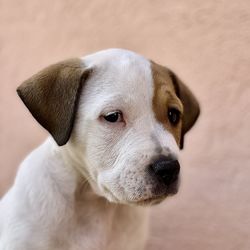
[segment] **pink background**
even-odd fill
[[[3,195],[13,182],[17,167],[28,152],[42,142],[47,134],[33,119],[15,93],[15,89],[21,82],[47,65],[69,57],[80,56],[99,50],[112,47],[120,47],[133,50],[170,67],[187,83],[200,100],[202,110],[202,114],[194,129],[186,136],[185,149],[181,154],[182,170],[182,184],[180,193],[174,198],[168,200],[152,209],[151,231],[147,249],[206,250],[250,250],[250,131],[250,114],[249,110],[250,96],[250,2],[246,0],[212,0],[208,1],[192,0],[165,1],[161,0],[108,1],[46,0],[0,0],[0,70],[1,74],[0,95],[0,195]]]

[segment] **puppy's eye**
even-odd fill
[[[111,123],[120,122],[123,120],[122,113],[119,111],[112,111],[114,112],[110,112],[106,114],[103,116],[105,120]]]
[[[180,111],[175,108],[169,108],[168,111],[168,118],[171,124],[173,125],[177,125],[180,119]]]

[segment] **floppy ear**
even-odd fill
[[[80,94],[83,84],[86,80],[90,72],[90,70],[86,68],[81,60],[76,58],[77,59],[71,59],[52,65],[39,72],[27,80],[17,88],[17,92],[20,97],[33,116],[53,137],[59,146],[66,144],[71,134],[74,122]]]
[[[183,105],[184,111],[183,116],[182,127],[180,145],[180,149],[183,149],[184,145],[184,137],[185,133],[189,131],[196,121],[200,113],[200,109],[198,101],[186,85],[171,71],[170,72],[170,76],[174,85],[176,93]]]

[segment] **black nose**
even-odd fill
[[[161,157],[153,162],[150,166],[150,167],[153,171],[159,181],[164,183],[167,186],[173,183],[178,179],[178,175],[180,170],[180,166],[178,161],[170,157],[162,156]]]

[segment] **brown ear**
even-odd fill
[[[84,82],[88,77],[90,70],[86,68],[81,60],[76,58],[77,59],[71,59],[52,65],[46,68],[33,76],[18,87],[17,92],[20,97],[33,116],[53,137],[59,146],[66,144],[69,139],[73,126],[78,103],[81,90]]]
[[[177,96],[179,97],[182,102],[184,110],[182,126],[181,139],[180,144],[180,148],[183,149],[184,145],[184,137],[185,133],[189,131],[196,121],[200,113],[200,109],[198,101],[186,85],[171,71],[170,72],[170,76],[173,82]]]

